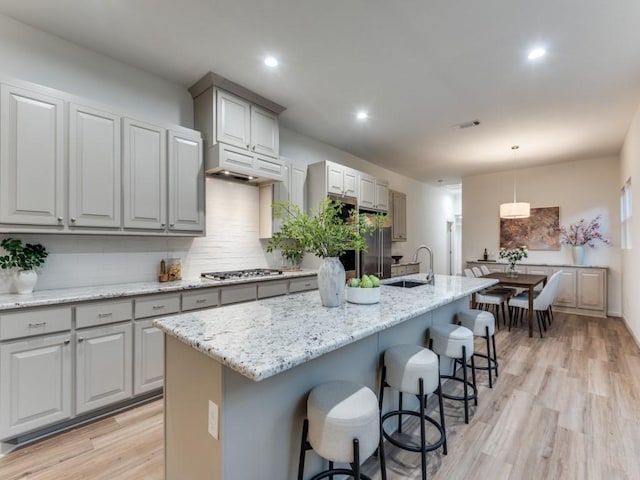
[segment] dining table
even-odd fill
[[[482,278],[488,278],[497,279],[499,282],[498,286],[513,287],[525,289],[528,291],[528,321],[529,337],[533,337],[533,326],[534,312],[533,308],[534,292],[535,287],[540,284],[546,285],[547,281],[547,276],[543,274],[529,274],[519,273],[515,276],[511,276],[504,272],[493,272],[483,276]],[[472,294],[472,308],[476,308],[476,293]]]

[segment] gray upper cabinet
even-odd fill
[[[255,105],[251,105],[251,150],[258,154],[265,155],[270,157],[277,158],[279,153],[279,134],[278,119],[277,115],[265,109],[259,107]]]
[[[380,180],[368,175],[360,174],[359,189],[359,207],[383,211],[387,212],[389,203],[389,196],[388,185],[386,181]]]
[[[326,192],[329,194],[358,198],[359,189],[358,187],[359,177],[358,172],[348,167],[330,162],[326,162]]]
[[[395,191],[389,191],[390,205],[392,220],[392,241],[407,241],[406,220],[406,194]]]
[[[62,99],[4,84],[0,88],[0,223],[45,226],[63,226],[64,192],[64,103]]]
[[[69,111],[69,227],[120,227],[121,221],[122,176],[121,171],[121,124],[119,116],[77,104],[70,104]]]
[[[278,116],[274,113],[251,103],[244,99],[223,90],[217,89],[216,94],[216,141],[251,151],[256,154],[277,158],[279,154],[279,139]]]
[[[166,129],[154,125],[126,118],[123,123],[123,177],[124,199],[124,228],[163,230],[166,225],[166,173],[167,169],[166,158]]]
[[[245,149],[250,149],[251,137],[251,104],[241,98],[219,89],[216,96],[216,110],[217,114],[216,131],[216,136],[218,141]]]
[[[202,147],[202,141],[200,136],[196,131],[191,135],[168,131],[168,157],[169,197],[169,229],[199,232],[204,232],[204,206],[205,202],[204,191],[204,177]]]

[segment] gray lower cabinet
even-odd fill
[[[58,422],[71,418],[72,412],[72,357],[71,332],[64,332],[0,344],[0,439],[9,438]]]
[[[79,414],[130,398],[132,394],[132,333],[131,322],[81,330],[76,333],[76,413]]]
[[[163,387],[164,367],[164,336],[163,332],[153,325],[153,319],[135,321],[134,334],[134,379],[133,392],[135,396],[144,393]]]

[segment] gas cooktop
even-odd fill
[[[261,277],[281,275],[283,271],[276,269],[245,269],[245,270],[214,272],[209,272],[201,273],[201,277],[213,280],[227,280],[232,279],[255,278]]]

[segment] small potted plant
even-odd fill
[[[346,279],[345,269],[338,258],[349,249],[358,252],[366,250],[365,235],[371,233],[382,225],[385,215],[377,215],[373,223],[353,209],[346,221],[340,217],[345,204],[325,199],[308,215],[295,205],[289,202],[275,202],[274,207],[274,217],[282,219],[280,234],[276,233],[269,242],[267,250],[271,251],[289,243],[297,246],[305,252],[312,253],[322,259],[318,272],[318,282],[322,305],[329,307],[335,307],[343,304]]]
[[[32,292],[37,280],[37,275],[35,268],[43,265],[48,253],[42,245],[38,244],[27,244],[23,246],[22,241],[18,239],[7,238],[0,241],[0,246],[6,251],[7,255],[0,256],[0,268],[5,269],[10,269],[17,268],[13,275],[13,282],[18,294],[27,294]]]
[[[514,249],[509,249],[501,248],[499,254],[499,258],[506,258],[509,264],[509,267],[507,272],[507,276],[517,278],[516,262],[528,257],[528,251],[526,246],[522,246]]]

